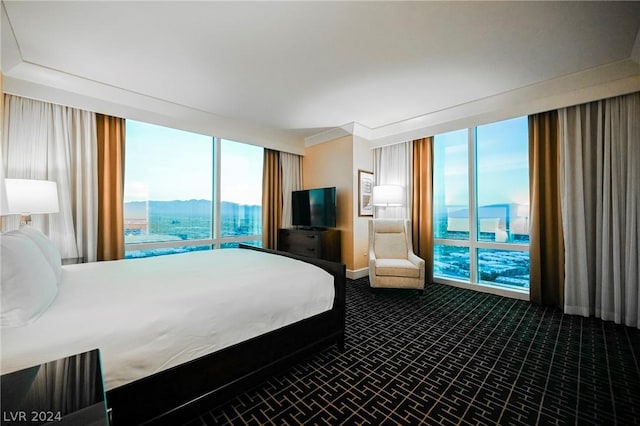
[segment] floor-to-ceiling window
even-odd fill
[[[261,235],[261,208],[262,162],[263,149],[259,147],[135,121],[127,120],[126,136],[124,225],[126,257],[141,257],[215,248],[236,246],[241,241],[260,245]]]
[[[220,181],[220,231],[222,247],[234,247],[240,242],[250,243],[261,246],[262,224],[262,212],[261,208],[262,196],[263,148],[222,139],[220,147],[221,152]]]
[[[528,126],[526,116],[438,135],[434,139],[434,279],[442,281],[450,281],[490,286],[517,291],[528,292],[529,284],[529,233]]]

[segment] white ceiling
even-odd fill
[[[15,37],[18,60],[3,56],[3,74],[20,80],[19,63],[38,67],[41,73],[56,73],[129,94],[186,107],[197,112],[260,127],[285,130],[304,136],[353,122],[370,129],[380,128],[607,65],[629,62],[639,48],[640,2],[265,2],[149,2],[61,2],[3,1],[10,26],[2,31]]]

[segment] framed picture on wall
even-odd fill
[[[358,170],[358,179],[359,183],[358,188],[359,212],[359,216],[373,216],[372,192],[373,192],[374,181],[373,180],[374,176],[372,172],[362,170]]]

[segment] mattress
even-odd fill
[[[101,350],[105,386],[108,390],[323,312],[332,309],[334,296],[333,276],[318,267],[285,257],[244,249],[225,249],[187,253],[152,258],[99,262],[64,266],[58,294],[52,305],[34,322],[21,327],[3,328],[1,332],[1,371],[6,373],[96,348]]]

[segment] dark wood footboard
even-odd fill
[[[164,424],[171,425],[184,421],[207,409],[220,404],[318,350],[336,343],[342,351],[344,347],[345,331],[345,265],[317,259],[307,258],[283,252],[241,245],[242,248],[285,256],[316,265],[333,275],[335,291],[334,305],[331,310],[300,321],[183,364],[108,391],[107,396],[107,405],[111,409],[112,425]]]

